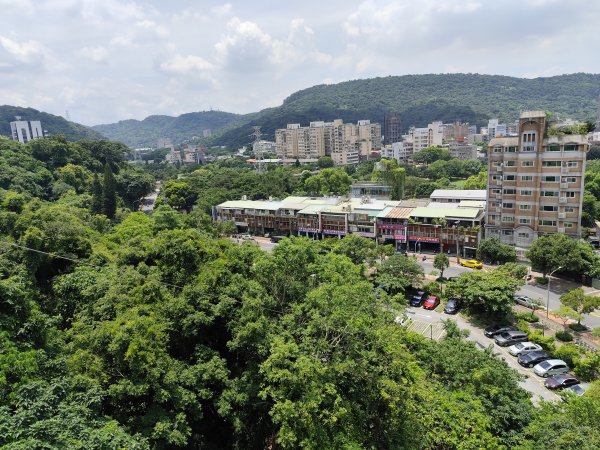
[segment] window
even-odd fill
[[[542,167],[560,167],[561,165],[561,161],[543,161],[542,163]]]
[[[532,167],[534,164],[534,162],[530,160],[526,160],[528,161],[522,161],[521,166],[524,167]]]
[[[506,236],[512,236],[513,234],[513,230],[502,230],[502,234]]]
[[[558,177],[556,176],[543,176],[542,179],[543,182],[558,182]]]
[[[523,175],[522,177],[521,175],[521,180],[524,181],[533,181],[533,176],[529,175]]]
[[[501,190],[496,188],[494,189],[492,189],[492,193],[496,194],[500,194],[501,192]]]
[[[520,206],[519,204],[519,209],[522,210],[530,210],[532,209],[532,205],[528,204],[521,204]]]
[[[565,222],[564,225],[565,228],[573,228],[574,226],[575,225],[571,222]]]
[[[502,216],[502,222],[514,222],[514,216]]]
[[[553,212],[558,210],[558,207],[553,205],[544,205],[540,207],[540,210],[546,212]]]
[[[575,183],[576,181],[576,177],[563,177],[561,180],[562,183]]]
[[[508,208],[510,209],[514,208],[514,204],[511,202],[506,202],[502,204],[503,209],[504,208]]]
[[[515,175],[505,175],[504,180],[509,181],[515,181],[516,177]]]
[[[502,148],[500,147],[494,147],[493,152],[496,153],[500,153],[502,152]]]
[[[575,198],[576,196],[576,192],[566,192],[565,195],[565,197],[570,198]]]
[[[564,146],[564,150],[567,151],[576,151],[578,146],[577,144],[567,144],[565,145]]]
[[[575,207],[565,207],[564,210],[566,213],[573,213],[575,209],[573,208]]]
[[[515,195],[516,191],[515,189],[504,189],[504,194],[509,195]]]
[[[518,147],[513,146],[509,146],[511,147],[508,147],[506,151],[509,152],[516,152],[517,148]]]
[[[520,190],[520,195],[523,196],[531,196],[532,194],[532,190]]]
[[[554,144],[547,146],[547,147],[546,151],[555,152],[560,151],[560,145]]]
[[[558,197],[559,194],[558,191],[542,191],[541,194],[542,197]]]
[[[513,161],[505,161],[504,164],[505,166],[510,167],[515,167],[516,165],[516,161],[512,160]]]
[[[567,167],[578,167],[578,162],[576,161],[568,161],[567,163]]]
[[[490,178],[492,178],[492,180],[502,180],[502,176],[498,175],[494,175]]]
[[[528,239],[529,237],[529,233],[524,233],[520,232],[519,234],[518,232],[518,237],[520,238],[524,238]]]
[[[540,219],[538,222],[539,225],[542,226],[556,226],[556,221],[554,220],[544,220]]]
[[[526,225],[531,223],[531,219],[529,218],[519,218],[519,224],[523,224]]]

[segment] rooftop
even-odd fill
[[[464,200],[480,200],[485,201],[487,197],[487,190],[451,190],[437,189],[430,195],[430,199],[444,198]]]
[[[482,212],[482,210],[478,208],[441,208],[437,207],[433,208],[429,207],[417,207],[410,213],[410,217],[429,218],[446,218],[469,219],[477,219]]]

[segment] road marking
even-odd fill
[[[432,316],[424,314],[416,313],[414,313],[414,315],[422,317],[431,318]]]

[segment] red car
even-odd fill
[[[434,296],[429,295],[423,304],[423,309],[434,310],[440,303],[440,299],[435,296]]]

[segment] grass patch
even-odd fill
[[[523,312],[514,312],[514,317],[516,321],[522,320],[527,322],[530,323],[536,323],[540,321],[539,317],[534,314]]]

